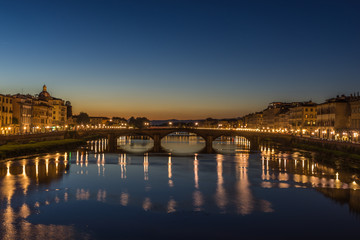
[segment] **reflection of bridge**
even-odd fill
[[[117,142],[117,138],[121,136],[132,136],[141,135],[150,137],[154,142],[153,152],[161,152],[161,139],[172,133],[177,132],[185,132],[192,133],[196,134],[204,139],[206,144],[205,150],[208,154],[214,152],[212,145],[214,140],[222,136],[240,136],[245,138],[250,141],[250,150],[255,151],[259,151],[259,145],[262,139],[270,137],[276,135],[272,133],[254,132],[246,131],[210,129],[192,128],[149,128],[147,129],[97,129],[85,131],[78,131],[79,135],[87,135],[94,134],[101,135],[108,138],[109,148],[110,152],[116,150]]]

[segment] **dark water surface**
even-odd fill
[[[357,180],[357,174],[351,171],[343,172],[313,161],[297,152],[285,153],[279,152],[270,147],[262,146],[260,153],[248,153],[248,142],[241,139],[224,139],[214,143],[214,148],[218,149],[219,154],[202,154],[174,155],[178,153],[184,153],[184,148],[190,146],[191,151],[198,151],[202,141],[189,136],[181,140],[177,150],[173,135],[163,142],[163,146],[173,153],[154,155],[140,152],[139,148],[146,151],[151,142],[145,139],[119,140],[119,148],[135,149],[138,155],[119,153],[105,153],[106,141],[95,141],[86,149],[77,152],[57,153],[4,162],[0,162],[0,239],[357,239],[360,235],[360,191]]]

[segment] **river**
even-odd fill
[[[359,235],[358,230],[360,226],[360,188],[358,184],[358,173],[353,169],[340,170],[316,161],[308,154],[296,151],[283,152],[270,145],[262,145],[260,151],[254,153],[249,151],[249,142],[241,137],[217,139],[213,146],[217,154],[202,154],[201,149],[206,145],[202,139],[193,135],[174,134],[162,140],[162,146],[166,152],[162,154],[154,154],[148,153],[152,146],[152,141],[145,137],[123,137],[118,139],[118,153],[107,153],[107,141],[103,139],[89,142],[87,147],[71,152],[58,152],[0,162],[0,239],[241,239],[325,239],[348,239]]]

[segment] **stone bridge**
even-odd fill
[[[206,153],[214,153],[213,145],[213,141],[219,137],[224,136],[240,136],[246,138],[250,143],[250,151],[258,151],[260,142],[264,139],[270,137],[274,137],[274,133],[253,132],[247,131],[233,130],[213,129],[191,128],[158,128],[136,129],[121,129],[111,128],[109,129],[98,129],[82,131],[77,132],[80,135],[89,135],[94,134],[102,136],[108,139],[109,146],[109,150],[112,151],[116,150],[118,137],[123,136],[147,136],[151,138],[154,142],[154,146],[152,152],[162,152],[161,143],[161,139],[172,133],[177,132],[184,132],[193,133],[201,137],[205,140],[206,145],[205,149],[204,149]]]

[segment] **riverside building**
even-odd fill
[[[4,95],[0,94],[0,133],[3,134],[13,134],[15,130],[14,127],[14,123],[16,123],[13,118],[13,108],[12,97],[9,95]]]
[[[27,95],[17,94],[12,96],[13,104],[13,115],[14,119],[17,119],[17,123],[18,127],[17,129],[19,133],[23,134],[32,132],[31,131],[32,118],[32,114],[33,96],[29,95]]]
[[[329,139],[334,140],[345,140],[343,141],[349,140],[348,132],[350,125],[350,102],[351,98],[344,95],[329,99],[324,103],[317,105],[317,135],[321,138]]]
[[[353,140],[354,141],[359,142],[360,126],[360,99],[359,92],[356,97],[354,97],[353,101],[350,102],[350,130],[349,135],[350,133]]]
[[[311,101],[307,102],[305,102],[297,103],[296,106],[291,108],[290,110],[290,114],[289,123],[291,127],[292,131],[293,131],[298,135],[315,135],[316,128],[317,112],[317,104]]]
[[[4,135],[9,134],[46,132],[58,130],[63,130],[67,128],[68,120],[72,116],[71,103],[58,98],[52,97],[47,90],[46,84],[45,86],[44,84],[42,92],[35,96],[22,94],[8,95],[4,95],[0,94],[0,134]]]

